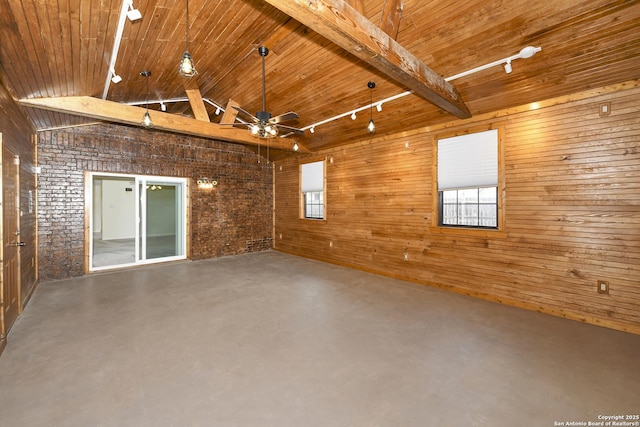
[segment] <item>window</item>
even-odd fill
[[[441,139],[437,140],[437,169],[439,225],[453,227],[492,228],[498,228],[498,130],[492,130]]]
[[[301,164],[301,180],[302,202],[302,217],[310,219],[324,219],[324,161],[316,162]]]

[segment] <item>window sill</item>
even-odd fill
[[[325,223],[328,221],[324,218],[320,219],[321,218],[308,218],[302,217],[304,218],[298,218],[302,221],[309,221],[314,222]]]
[[[458,227],[436,227],[432,226],[428,228],[432,234],[446,235],[459,236],[478,237],[487,238],[508,238],[508,232],[496,229],[482,229]]]

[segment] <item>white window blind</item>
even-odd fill
[[[498,182],[498,130],[492,130],[438,140],[437,155],[438,191],[446,190],[492,186],[497,186]]]
[[[301,181],[302,193],[318,191],[323,191],[324,185],[324,161],[320,161],[301,165]]]

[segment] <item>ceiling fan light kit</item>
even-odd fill
[[[257,51],[260,54],[262,63],[262,111],[258,111],[255,116],[242,108],[237,106],[232,107],[252,120],[252,123],[241,123],[240,125],[246,126],[252,135],[261,138],[272,138],[276,137],[281,129],[288,131],[287,135],[292,133],[303,134],[303,130],[281,124],[282,122],[299,118],[298,114],[294,112],[289,112],[273,117],[269,111],[267,111],[266,102],[265,73],[265,58],[269,52],[268,47],[260,46]],[[234,125],[238,125],[236,122]]]

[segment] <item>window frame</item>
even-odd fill
[[[304,220],[308,220],[318,222],[326,222],[327,214],[327,206],[326,202],[327,198],[326,190],[327,182],[327,162],[325,157],[310,159],[300,162],[298,167],[299,169],[299,219]],[[312,217],[306,217],[306,192],[302,192],[303,186],[302,171],[303,165],[313,163],[319,163],[322,162],[323,177],[322,198],[322,218]]]
[[[487,237],[506,237],[505,220],[505,177],[504,154],[504,124],[491,124],[439,133],[434,134],[432,141],[432,219],[430,232],[438,234],[469,235]],[[440,193],[438,189],[438,140],[443,139],[487,131],[489,130],[497,130],[498,138],[497,142],[498,146],[498,172],[497,195],[497,227],[474,226],[441,224],[441,212]]]

